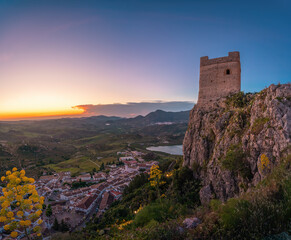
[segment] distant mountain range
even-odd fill
[[[44,120],[28,120],[5,122],[0,122],[0,140],[22,139],[26,137],[25,133],[29,131],[29,134],[37,134],[48,135],[63,139],[70,138],[75,138],[89,136],[103,132],[139,132],[140,134],[147,133],[155,135],[159,133],[175,134],[182,131],[183,132],[187,125],[190,111],[172,112],[168,112],[160,110],[148,114],[145,116],[139,116],[132,118],[123,118],[112,116],[102,116],[104,115],[79,118],[68,118]]]
[[[56,125],[54,124],[62,125],[89,124],[93,124],[93,125],[97,123],[104,122],[112,123],[113,121],[117,121],[118,123],[137,124],[145,125],[149,125],[157,123],[166,123],[164,122],[179,123],[188,122],[190,110],[188,111],[173,112],[169,112],[161,110],[157,110],[150,113],[145,116],[140,115],[136,117],[132,118],[124,118],[113,116],[105,116],[103,115],[87,117],[77,118],[63,118],[59,119],[39,120],[25,120],[8,122],[4,121],[0,122],[0,124],[3,123],[9,124],[18,123],[28,124],[33,123],[37,125]]]
[[[168,112],[160,110],[156,110],[156,111],[150,113],[145,116],[138,116],[134,118],[125,119],[121,119],[117,121],[119,122],[132,125],[134,125],[139,124],[140,126],[153,125],[151,124],[162,123],[187,123],[189,118],[189,115],[190,111],[172,112]]]
[[[143,116],[139,116],[132,118],[123,118],[112,116],[97,116],[78,118],[68,118],[45,120],[30,120],[22,121],[0,122],[0,173],[4,172],[14,166],[19,167],[19,163],[33,174],[38,174],[41,170],[41,166],[63,163],[67,160],[73,161],[76,165],[67,165],[79,171],[83,171],[82,162],[85,158],[89,158],[106,157],[112,160],[116,159],[116,152],[126,148],[130,146],[135,149],[145,150],[147,146],[159,145],[163,144],[174,145],[181,145],[188,125],[189,111],[175,112],[169,112],[158,110]]]

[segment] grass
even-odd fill
[[[60,172],[69,171],[74,175],[79,174],[85,172],[92,172],[93,168],[96,168],[98,171],[98,166],[96,165],[97,163],[100,167],[103,162],[105,164],[111,162],[116,161],[116,158],[112,157],[106,157],[99,160],[89,159],[91,158],[85,157],[78,157],[80,158],[75,158],[67,160],[68,161],[61,162],[57,164],[52,164],[45,166],[52,169],[57,172]],[[96,164],[93,163],[95,162]]]
[[[270,121],[270,119],[266,117],[263,117],[259,118],[255,119],[255,120],[251,127],[251,133],[257,135],[263,130],[265,124]]]
[[[239,173],[243,178],[249,178],[251,174],[249,167],[246,162],[245,159],[245,153],[244,153],[242,148],[241,145],[232,145],[227,152],[226,155],[222,161],[222,166],[223,168],[233,172],[235,173]]]
[[[192,233],[198,239],[260,239],[284,232],[290,232],[291,220],[291,176],[290,172],[291,156],[289,155],[286,159],[281,162],[267,177],[254,188],[250,189],[247,193],[243,194],[239,197],[230,199],[227,202],[223,203],[217,200],[212,200],[210,204],[211,211],[202,213],[203,224]]]
[[[90,159],[98,164],[116,161],[117,159],[116,152],[128,149],[140,151],[147,153],[146,147],[154,145],[158,146],[163,144],[163,142],[168,141],[169,145],[180,144],[182,143],[187,124],[176,124],[172,126],[141,126],[137,123],[130,125],[120,123],[104,127],[104,122],[98,120],[91,121],[87,124],[87,119],[73,120],[75,119],[62,119],[58,120],[35,121],[0,123],[0,144],[11,156],[5,158],[1,158],[0,171],[0,175],[4,173],[13,166],[26,169],[34,174],[29,176],[37,178],[42,175],[43,171],[72,171],[73,174],[90,171],[94,168],[99,169]],[[36,147],[38,150],[24,151],[19,151],[19,148],[24,146]],[[160,153],[155,154],[160,156],[160,160],[171,159],[171,155]],[[103,158],[97,161],[98,156]],[[2,154],[1,157],[7,157]],[[180,135],[177,138],[176,134]]]

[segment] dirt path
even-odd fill
[[[88,161],[90,161],[96,165],[100,168],[100,165],[95,162],[91,160]]]

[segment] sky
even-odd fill
[[[291,76],[291,33],[290,29],[291,17],[291,4],[289,0],[263,1],[187,0],[146,0],[93,0],[41,0],[0,0],[0,120],[22,119],[28,117],[63,116],[67,115],[82,116],[89,113],[96,115],[101,114],[96,106],[129,105],[133,103],[153,103],[153,110],[161,107],[160,101],[174,106],[166,110],[177,110],[175,103],[180,102],[181,110],[185,110],[196,101],[198,96],[199,70],[200,56],[207,56],[211,58],[226,56],[231,51],[240,51],[242,75],[242,90],[246,92],[259,91],[273,83],[289,83]]]

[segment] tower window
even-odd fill
[[[230,69],[227,69],[226,71],[226,75],[230,75]]]

